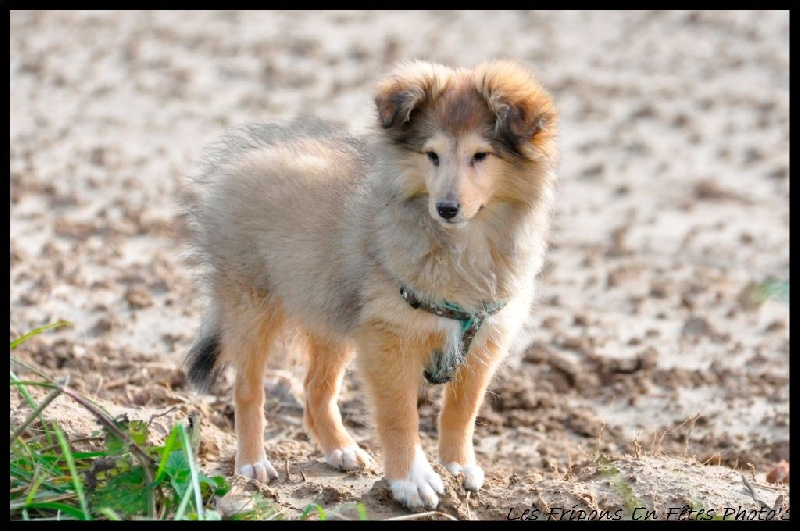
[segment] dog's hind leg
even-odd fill
[[[304,420],[307,428],[314,437],[325,455],[327,463],[341,470],[352,470],[367,465],[371,460],[368,454],[360,448],[344,428],[337,401],[346,367],[352,356],[352,350],[349,345],[330,338],[324,339],[310,335],[308,343],[309,364],[305,380],[305,401]]]
[[[235,409],[235,425],[238,442],[238,446],[235,463],[236,472],[265,482],[277,478],[277,473],[267,457],[264,447],[264,406],[265,400],[264,377],[269,351],[273,346],[274,340],[283,325],[283,316],[282,312],[256,304],[224,315],[222,325],[222,342],[226,357],[230,362],[235,371],[234,393]]]
[[[439,419],[439,461],[449,472],[457,476],[462,474],[465,490],[479,490],[484,482],[484,472],[476,463],[473,442],[475,420],[486,390],[498,363],[502,357],[501,346],[489,339],[481,349],[477,343],[471,350],[464,365],[459,369],[453,381],[447,384],[444,390],[443,403]]]

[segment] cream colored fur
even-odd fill
[[[458,340],[459,323],[410,306],[400,295],[401,282],[428,301],[449,301],[472,311],[484,304],[507,300],[507,305],[484,323],[454,381],[446,385],[439,426],[439,460],[451,470],[465,475],[466,488],[478,489],[484,479],[473,450],[474,421],[489,382],[529,311],[546,249],[558,162],[556,143],[557,112],[552,100],[526,67],[512,61],[496,61],[462,70],[415,60],[398,66],[375,87],[376,129],[363,137],[353,137],[336,125],[311,118],[246,128],[228,137],[210,151],[203,171],[191,184],[187,204],[196,260],[203,266],[212,304],[190,361],[192,377],[201,382],[211,370],[228,362],[236,371],[237,470],[266,481],[275,475],[263,448],[263,375],[273,340],[287,328],[300,330],[310,360],[306,382],[305,424],[330,463],[345,470],[364,465],[369,459],[344,428],[336,402],[346,364],[355,355],[367,390],[384,456],[385,474],[398,501],[410,506],[437,506],[441,483],[421,452],[416,404],[421,375],[433,351]],[[458,203],[458,214],[450,222],[438,214],[437,204],[445,199]]]

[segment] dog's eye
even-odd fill
[[[479,162],[485,160],[487,156],[487,153],[483,152],[479,152],[474,154],[473,159],[473,163]]]
[[[439,164],[439,157],[437,153],[433,152],[427,152],[427,155],[429,159],[433,164],[434,166],[438,166]]]

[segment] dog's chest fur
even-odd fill
[[[421,297],[431,301],[446,300],[468,309],[478,309],[483,305],[509,299],[524,281],[526,265],[531,263],[532,247],[519,239],[526,234],[511,222],[502,228],[489,219],[476,222],[465,228],[452,230],[444,229],[431,219],[425,209],[424,198],[391,205],[377,220],[377,229],[381,234],[378,256],[390,275],[405,283]]]

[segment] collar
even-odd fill
[[[476,312],[470,312],[453,303],[445,300],[438,304],[425,302],[406,286],[401,284],[400,293],[412,308],[425,310],[438,316],[460,321],[461,327],[461,333],[458,346],[448,348],[449,352],[434,351],[431,362],[424,372],[426,379],[433,384],[445,383],[450,381],[454,373],[464,362],[472,341],[485,319],[505,307],[506,301],[489,304],[483,304],[481,309]]]

